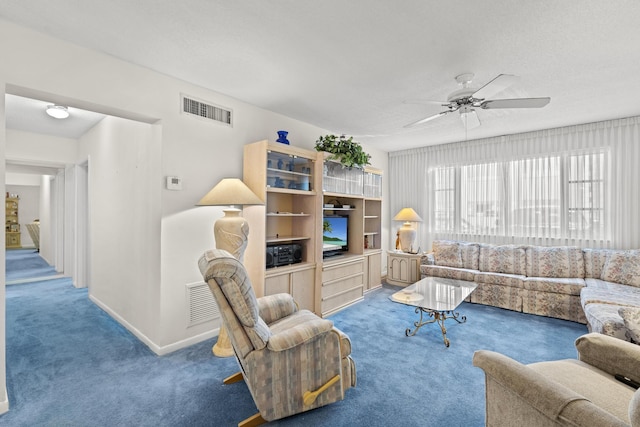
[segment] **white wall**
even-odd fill
[[[162,315],[159,310],[160,292],[160,222],[161,187],[158,183],[161,159],[160,141],[153,138],[152,125],[108,116],[80,139],[80,144],[93,160],[89,169],[89,197],[90,226],[89,233],[95,243],[90,250],[93,270],[89,288],[90,298],[152,345],[160,339],[159,324]]]
[[[6,150],[6,159],[12,161],[25,161],[31,164],[53,164],[62,165],[75,162],[78,150],[78,142],[73,139],[53,136],[19,130],[7,129]]]
[[[103,156],[118,156],[109,151],[119,142],[118,133],[125,127],[113,120],[78,145],[75,162],[80,164],[91,154],[89,193],[92,229],[104,239],[93,238],[89,287],[91,296],[131,329],[155,351],[160,354],[213,335],[218,324],[211,322],[187,328],[187,301],[186,284],[202,281],[196,262],[204,251],[215,246],[212,234],[213,221],[223,215],[219,208],[194,208],[195,203],[223,177],[242,177],[242,151],[245,144],[266,138],[275,140],[277,130],[286,129],[293,145],[311,149],[318,136],[332,132],[257,108],[221,94],[91,51],[0,21],[0,39],[11,41],[0,45],[3,66],[0,70],[0,82],[8,82],[10,92],[24,96],[47,95],[49,101],[152,123],[150,136],[127,138],[132,145],[119,152],[121,157],[99,160]],[[179,104],[181,93],[230,108],[234,111],[234,125],[230,127],[181,114]],[[183,191],[169,191],[164,188],[165,176],[180,176],[183,180]],[[117,177],[112,187],[93,181],[104,168]],[[387,166],[386,153],[372,150],[373,166],[383,169]],[[94,210],[110,203],[108,211],[120,218],[130,217],[128,222],[105,217]],[[92,252],[106,243],[102,257]],[[48,69],[64,69],[65,73],[48,74]],[[128,258],[115,253],[115,247],[123,249]],[[142,167],[137,173],[129,168]]]
[[[6,305],[6,292],[5,288],[6,282],[6,267],[5,262],[1,262],[0,265],[0,414],[9,411],[9,403],[6,385]],[[0,158],[5,158],[6,136],[6,132],[0,131]],[[0,130],[5,130],[5,103],[0,101]],[[0,251],[4,259],[5,252],[6,238],[5,233],[1,233],[0,242]],[[6,168],[6,163],[0,160],[0,176],[5,176]],[[0,184],[0,194],[5,194],[6,190],[4,179]],[[5,88],[5,81],[0,74],[0,87],[4,94]],[[1,210],[0,216],[2,223],[5,223],[6,217],[5,210]]]
[[[10,185],[7,183],[6,188],[6,192],[18,194],[20,199],[19,201],[18,218],[21,234],[21,243],[22,247],[34,247],[34,244],[27,229],[26,224],[33,222],[35,219],[39,219],[40,186],[26,185]]]
[[[19,173],[13,173],[7,172],[5,175],[5,181],[6,185],[32,186],[40,187],[40,175],[33,174]]]
[[[40,251],[39,255],[49,264],[53,266],[55,261],[54,250],[52,240],[52,229],[50,220],[51,216],[51,176],[43,175],[41,177],[40,194],[40,237]]]

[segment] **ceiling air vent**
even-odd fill
[[[217,319],[220,317],[219,309],[207,284],[203,282],[186,284],[188,303],[188,314],[187,325],[188,327],[209,321]]]
[[[232,112],[229,108],[213,105],[186,95],[181,95],[182,112],[187,114],[214,121],[230,126],[232,126]]]

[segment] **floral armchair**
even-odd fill
[[[243,421],[239,426],[257,425],[329,404],[343,399],[345,390],[356,385],[356,372],[354,363],[350,356],[351,346],[349,338],[335,327],[331,321],[321,318],[307,310],[299,310],[290,294],[270,295],[257,299],[243,265],[229,253],[223,250],[209,250],[199,259],[199,267],[218,305],[241,371],[224,380],[226,385],[244,379],[260,413]]]

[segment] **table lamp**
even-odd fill
[[[398,231],[398,235],[402,251],[410,253],[413,252],[413,246],[417,233],[416,229],[413,226],[412,222],[422,222],[422,218],[411,208],[402,208],[393,219],[395,221],[403,221],[404,223]]]
[[[243,262],[244,252],[246,248],[249,231],[249,226],[246,220],[240,216],[241,210],[230,205],[261,205],[265,203],[238,178],[224,178],[217,184],[198,202],[196,206],[230,206],[222,210],[226,214],[214,223],[214,236],[217,249],[228,250],[238,261]],[[228,357],[233,355],[233,350],[224,325],[221,325],[218,339],[212,350],[217,357]]]

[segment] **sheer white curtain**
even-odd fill
[[[640,167],[640,116],[595,123],[423,148],[389,153],[390,210],[391,217],[403,207],[413,207],[424,220],[418,230],[418,243],[424,250],[429,250],[434,239],[443,238],[495,243],[524,243],[544,245],[575,245],[583,247],[606,247],[627,249],[640,247]],[[401,224],[391,224],[393,230]]]

